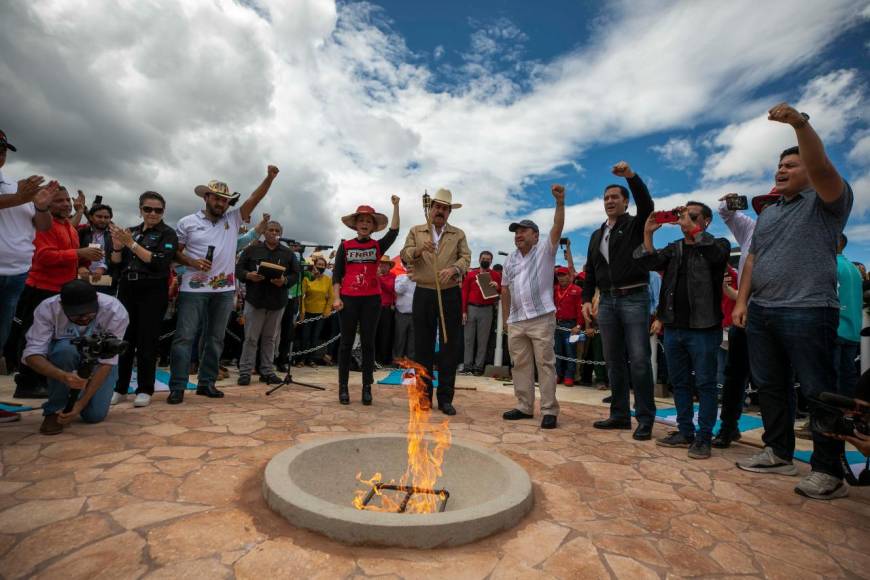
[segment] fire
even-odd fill
[[[441,474],[444,456],[451,444],[451,436],[448,419],[439,424],[430,424],[431,405],[427,395],[425,378],[429,378],[425,368],[407,359],[399,363],[406,370],[402,378],[408,395],[409,415],[407,434],[407,469],[398,482],[398,486],[407,486],[422,493],[412,493],[404,509],[404,513],[431,513],[436,511],[443,494],[432,493]],[[378,484],[384,483],[380,472],[365,480],[359,472],[356,479],[365,485],[366,489],[357,491],[353,503],[356,508],[376,511],[399,512],[405,493],[378,489]],[[374,501],[364,506],[365,497],[372,492],[377,496],[380,505],[374,505]],[[396,484],[392,479],[389,484]]]

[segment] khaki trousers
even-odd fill
[[[513,323],[508,326],[508,341],[510,354],[513,365],[512,376],[518,404],[517,409],[528,414],[534,414],[535,389],[534,380],[534,365],[537,364],[538,375],[541,394],[541,414],[546,415],[558,415],[559,405],[556,399],[556,387],[554,335],[556,325],[555,312],[532,319]]]

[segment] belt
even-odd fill
[[[646,284],[625,288],[614,288],[607,290],[603,290],[602,293],[609,296],[614,297],[620,297],[648,291],[648,285]]]
[[[122,274],[122,279],[126,281],[155,280],[163,279],[164,277],[159,276],[155,276],[149,273],[140,272],[136,271],[129,271]]]
[[[492,304],[480,304],[470,303],[469,301],[469,306],[474,306],[480,308],[487,308],[492,306]]]

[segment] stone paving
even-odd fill
[[[374,407],[363,407],[355,391],[351,407],[338,406],[334,381],[324,393],[293,387],[266,398],[264,386],[227,387],[224,400],[210,400],[188,393],[184,405],[169,407],[159,393],[150,407],[135,410],[129,402],[113,408],[107,421],[97,425],[75,424],[58,437],[39,436],[40,414],[27,412],[21,422],[0,426],[0,576],[7,578],[324,578],[457,578],[468,579],[725,577],[818,578],[870,578],[870,492],[853,488],[851,497],[829,503],[804,499],[791,491],[798,478],[749,474],[735,469],[734,461],[756,450],[740,444],[705,461],[687,460],[686,452],[633,441],[629,432],[600,432],[590,427],[602,410],[587,405],[565,402],[557,431],[540,431],[539,420],[505,423],[499,414],[512,406],[511,392],[457,391],[458,415],[450,420],[454,436],[491,446],[526,468],[535,485],[536,506],[517,527],[471,545],[452,549],[423,551],[348,547],[294,527],[267,509],[261,494],[262,469],[274,454],[299,441],[346,432],[370,433],[403,431],[407,405],[401,388],[376,386]],[[335,374],[304,370],[296,378],[321,381]],[[655,436],[666,432],[657,424]]]

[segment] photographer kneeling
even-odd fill
[[[34,322],[27,334],[22,360],[35,371],[47,378],[48,399],[43,406],[44,419],[39,431],[47,436],[61,433],[64,426],[80,414],[84,422],[95,423],[102,421],[107,415],[117,375],[118,353],[122,344],[116,337],[123,337],[128,324],[128,315],[122,304],[111,296],[97,293],[93,286],[83,280],[74,280],[62,286],[60,295],[45,299],[34,311]],[[70,394],[70,389],[78,390],[80,394],[70,410],[65,410]],[[91,374],[85,370],[92,361],[96,363]],[[88,375],[90,379],[79,377],[79,370]],[[85,344],[81,344],[82,338],[91,338]],[[98,340],[108,335],[109,340]]]

